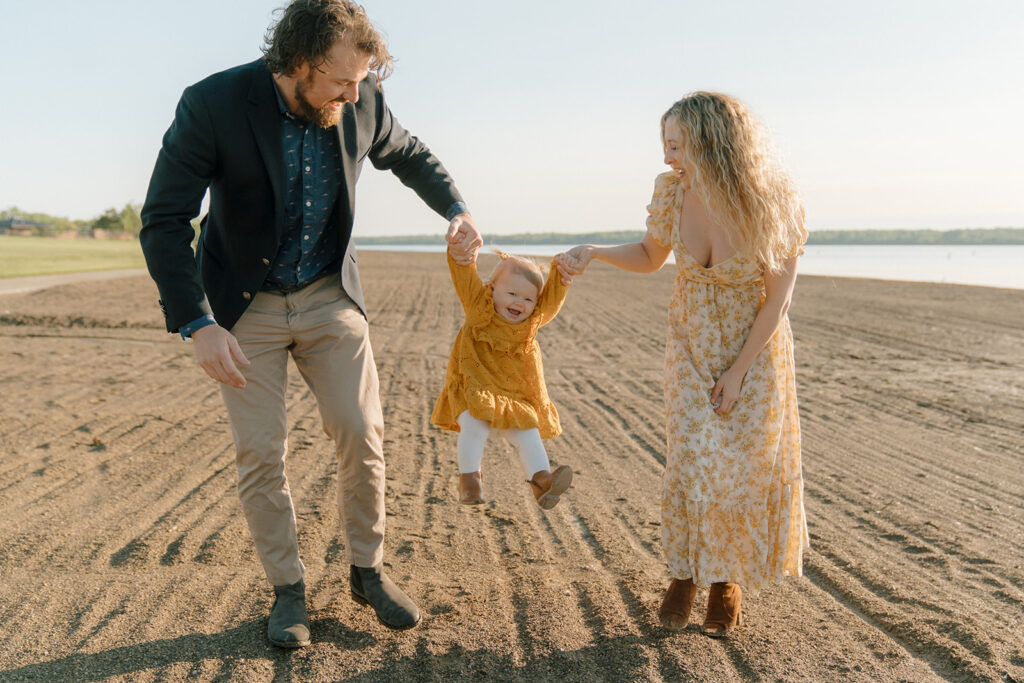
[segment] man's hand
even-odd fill
[[[482,239],[471,216],[468,212],[459,214],[452,218],[446,236],[446,240],[449,246],[449,251],[454,261],[460,265],[468,265],[475,262],[477,253],[482,245]]]
[[[250,362],[243,353],[235,337],[220,325],[214,324],[205,326],[192,333],[191,337],[194,343],[196,356],[199,364],[210,377],[218,382],[240,389],[245,387],[246,383],[235,362],[248,367]]]

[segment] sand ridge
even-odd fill
[[[455,502],[454,437],[427,424],[462,315],[441,255],[367,252],[360,254],[385,413],[388,469],[386,562],[393,577],[417,599],[425,619],[411,632],[391,633],[350,598],[335,501],[335,467],[314,401],[292,365],[288,389],[290,476],[308,582],[314,644],[298,652],[281,652],[264,641],[270,599],[236,499],[232,442],[218,388],[197,368],[189,345],[163,331],[154,284],[145,277],[78,283],[0,298],[0,625],[0,680],[547,680],[1024,681],[1024,294],[1011,290],[801,276],[791,312],[796,352],[811,549],[805,557],[805,577],[776,584],[744,604],[745,627],[732,639],[716,642],[691,629],[674,635],[658,627],[655,612],[668,577],[660,553],[660,475],[663,463],[662,361],[672,266],[653,276],[632,275],[597,264],[573,285],[560,316],[539,334],[550,393],[560,412],[564,434],[548,443],[550,457],[577,470],[574,487],[550,513],[536,508],[512,450],[494,441],[485,456],[487,505],[470,509]]]

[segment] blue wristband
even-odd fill
[[[457,201],[450,205],[446,213],[446,220],[450,221],[459,214],[468,212],[468,207],[465,202]]]
[[[188,340],[195,331],[209,325],[217,324],[214,318],[212,315],[206,315],[181,327],[179,330],[182,339]]]

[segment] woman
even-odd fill
[[[713,637],[725,636],[740,624],[742,587],[755,592],[774,579],[801,574],[802,551],[807,548],[791,329],[787,317],[796,275],[796,263],[806,237],[801,204],[789,179],[772,164],[769,147],[756,119],[739,101],[720,93],[696,92],[675,103],[661,119],[665,161],[673,170],[657,177],[643,241],[615,246],[581,245],[563,255],[558,267],[569,276],[579,275],[593,258],[633,272],[656,272],[674,251],[678,272],[670,304],[665,375],[668,450],[662,490],[662,543],[672,578],[659,610],[660,623],[672,630],[685,629],[698,586],[711,585],[703,632]]]

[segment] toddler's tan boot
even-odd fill
[[[469,505],[480,504],[484,502],[482,494],[482,476],[480,471],[470,473],[460,474],[459,481],[459,503]]]
[[[529,482],[533,491],[536,501],[541,508],[547,510],[553,508],[560,501],[560,495],[566,491],[571,485],[574,472],[567,466],[563,465],[556,468],[553,472],[544,469],[535,473]]]

